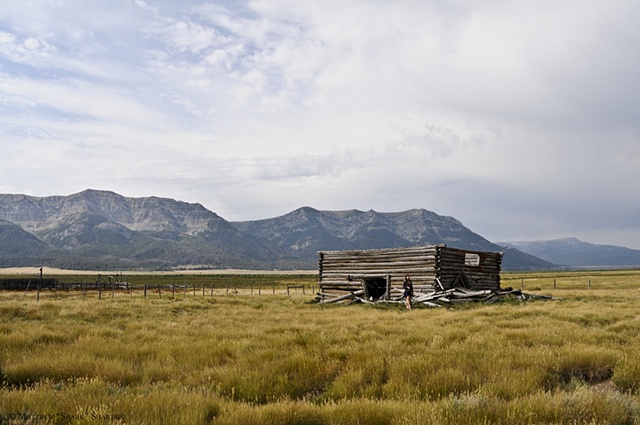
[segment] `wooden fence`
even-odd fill
[[[65,294],[81,295],[83,299],[92,297],[99,299],[121,297],[125,296],[130,298],[134,297],[167,299],[224,296],[267,296],[284,295],[288,296],[314,294],[316,290],[316,285],[310,285],[306,284],[294,285],[287,284],[286,286],[273,284],[269,285],[248,286],[204,284],[199,285],[193,284],[141,284],[135,285],[128,282],[119,282],[105,283],[101,282],[63,283],[55,282],[51,285],[44,287],[38,285],[38,279],[33,279],[23,286],[16,289],[10,286],[0,288],[7,291],[23,293],[22,300],[30,293],[38,301],[43,297],[47,299],[57,299]]]

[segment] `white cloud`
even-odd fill
[[[159,37],[166,45],[180,53],[189,52],[196,54],[220,44],[224,44],[226,41],[223,37],[219,37],[215,29],[196,24],[190,21],[170,21],[154,31],[155,35]]]
[[[274,216],[306,204],[323,209],[374,209],[390,211],[421,207],[458,218],[485,237],[499,239],[571,236],[628,241],[640,232],[640,201],[635,186],[639,176],[640,59],[636,53],[640,31],[634,20],[640,5],[629,0],[605,4],[597,0],[557,2],[550,0],[517,2],[427,1],[254,1],[230,2],[145,0],[85,2],[62,0],[11,2],[0,10],[0,165],[4,191],[42,195],[72,193],[90,186],[114,190],[129,196],[168,196],[204,204],[230,220]],[[59,164],[94,172],[78,175],[54,172]],[[55,165],[30,160],[35,156],[50,158]]]
[[[11,61],[22,63],[38,60],[39,57],[47,57],[56,52],[56,48],[52,46],[45,40],[41,40],[32,37],[28,37],[22,40],[18,39],[15,34],[4,32],[0,32],[0,55],[5,57]]]
[[[154,7],[151,6],[143,0],[134,0],[134,4],[138,7],[143,10],[152,12],[156,15],[158,13],[158,9]]]

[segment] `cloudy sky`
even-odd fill
[[[157,196],[200,203],[230,221],[278,217],[304,205],[323,210],[359,209],[386,212],[423,208],[459,219],[472,230],[493,241],[530,240],[576,237],[588,242],[640,248],[640,30],[640,2],[633,0],[486,0],[260,0],[256,1],[158,0],[4,0],[0,6],[0,193],[22,193],[35,196],[68,195],[89,188],[114,191],[128,197]]]

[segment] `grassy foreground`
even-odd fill
[[[522,302],[512,301],[494,305],[462,304],[440,309],[416,308],[407,313],[400,305],[310,305],[311,293],[257,293],[253,291],[170,297],[118,294],[98,300],[96,294],[59,293],[56,300],[48,293],[37,302],[32,294],[0,292],[0,424],[20,423],[227,424],[460,424],[640,424],[640,271],[504,275],[502,286],[524,287],[526,292],[555,295],[563,300]],[[295,281],[314,284],[314,275]]]

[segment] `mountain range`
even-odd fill
[[[575,238],[564,238],[545,241],[526,241],[498,242],[499,245],[514,248],[548,261],[567,267],[640,267],[640,250],[636,250],[619,246],[594,244],[581,241]]]
[[[503,268],[513,270],[554,269],[559,263],[553,255],[545,259],[525,251],[530,247],[513,243],[495,244],[466,228],[460,221],[422,209],[415,209],[402,212],[382,213],[371,210],[323,211],[305,206],[280,217],[252,221],[230,222],[199,204],[158,197],[130,198],[108,191],[86,190],[69,196],[36,197],[16,194],[0,194],[0,267],[27,266],[45,266],[71,269],[164,270],[175,268],[311,269],[317,269],[317,251],[324,250],[364,249],[426,245],[443,243],[453,247],[485,251],[504,251]]]

